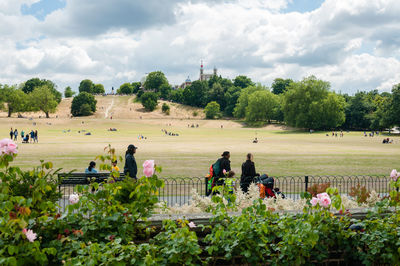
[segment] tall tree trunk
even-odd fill
[[[8,117],[11,117],[12,111],[13,110],[9,108],[8,111]]]
[[[49,118],[49,112],[45,112],[46,116],[46,118]]]

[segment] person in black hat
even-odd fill
[[[137,166],[136,161],[134,155],[136,153],[137,147],[136,147],[132,144],[130,144],[127,149],[125,156],[125,160],[124,173],[125,176],[128,176],[132,178],[137,179]]]

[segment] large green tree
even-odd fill
[[[353,97],[352,96],[346,106],[345,112],[346,114],[346,121],[344,126],[349,129],[362,130],[366,130],[370,129],[371,125],[371,116],[375,110],[375,106],[371,100],[371,95],[369,95],[365,92],[357,92]]]
[[[85,92],[81,92],[76,96],[74,98],[71,105],[71,114],[74,116],[78,116],[89,115],[93,114],[96,110],[96,107],[97,101],[93,95],[89,93]],[[88,105],[91,108],[87,108]]]
[[[242,75],[235,77],[233,84],[234,86],[242,88],[246,88],[250,86],[254,86],[255,85],[252,81],[251,79],[246,76]]]
[[[144,83],[144,88],[147,90],[153,90],[158,93],[162,85],[168,84],[168,81],[163,72],[159,71],[155,71],[148,74]]]
[[[33,110],[38,110],[42,111],[46,114],[46,118],[49,118],[49,113],[54,113],[56,110],[58,104],[56,99],[50,88],[46,85],[42,85],[44,86],[36,87],[30,94],[30,101],[32,105]]]
[[[240,95],[235,106],[233,113],[234,117],[239,118],[245,118],[246,114],[246,109],[248,105],[248,101],[249,95],[255,92],[256,91],[266,90],[267,89],[260,84],[255,85],[257,86],[251,86],[241,90]]]
[[[84,92],[90,93],[90,94],[94,93],[94,86],[95,86],[93,82],[92,81],[88,79],[85,79],[81,81],[79,87],[79,93]]]
[[[288,125],[300,128],[317,129],[328,129],[335,128],[343,124],[345,118],[344,113],[344,101],[342,97],[329,91],[330,87],[330,83],[311,76],[298,82],[292,82],[286,92],[285,92],[282,109],[284,114],[285,121]]]
[[[54,96],[58,104],[59,103],[60,103],[62,99],[62,94],[57,89],[57,87],[54,82],[44,79],[40,80],[39,78],[33,78],[26,81],[26,82],[22,84],[22,90],[26,93],[28,94],[32,92],[35,88],[43,86],[47,86],[50,90]]]
[[[17,89],[16,86],[0,85],[0,107],[8,112],[8,117],[11,117],[12,113],[28,111],[30,108],[29,104],[28,95],[24,93],[21,89]]]
[[[248,100],[248,104],[246,108],[246,112],[245,116],[247,121],[251,122],[262,121],[267,121],[269,122],[276,117],[277,109],[279,104],[279,100],[278,96],[266,90],[257,91],[249,95]]]
[[[224,114],[227,116],[232,117],[233,115],[234,110],[242,89],[241,87],[233,86],[234,87],[230,87],[224,95],[226,105],[224,110]]]
[[[396,84],[398,85],[394,85],[392,89],[392,95],[390,105],[388,108],[388,113],[390,122],[388,124],[394,125],[396,126],[400,126],[400,84]]]
[[[129,95],[133,93],[133,88],[131,84],[129,83],[126,83],[122,84],[119,88],[118,90],[117,88],[117,94],[124,94]]]
[[[104,94],[105,92],[104,86],[101,84],[95,84],[93,88],[93,93],[96,94]]]
[[[277,94],[281,94],[285,92],[289,86],[293,81],[294,80],[288,79],[276,78],[272,84],[271,86],[272,90],[272,93]]]
[[[186,87],[183,91],[183,103],[187,105],[199,107],[204,107],[207,103],[206,92],[207,94],[207,83],[208,82],[196,80],[198,81],[194,81],[191,85]]]

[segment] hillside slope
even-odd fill
[[[106,96],[96,96],[97,104],[97,110],[93,116],[87,118],[104,118],[111,119],[109,118],[126,119],[158,119],[162,118],[179,119],[204,119],[204,114],[203,109],[183,105],[164,101],[159,101],[157,109],[152,112],[145,111],[141,104],[133,101],[136,96],[127,96],[110,95]],[[56,113],[50,115],[51,117],[66,118],[70,118],[70,109],[72,101],[72,98],[64,98],[57,108]],[[21,114],[22,116],[27,117],[34,117],[32,118],[44,117],[44,112],[26,112]],[[170,107],[170,115],[162,114],[161,107],[163,103],[167,103]],[[4,112],[0,112],[0,117],[6,117],[8,113]],[[18,113],[14,113],[11,117],[17,117]],[[193,116],[193,112],[197,112],[197,117]]]

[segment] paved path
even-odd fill
[[[110,111],[114,104],[114,97],[113,95],[112,101],[110,105],[111,106],[108,106],[105,112],[105,117],[103,118],[107,118],[108,116],[109,111]]]

